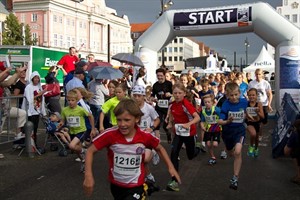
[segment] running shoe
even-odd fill
[[[206,144],[200,144],[200,150],[202,153],[206,153],[207,151],[205,145]]]
[[[84,162],[85,160],[85,155],[87,150],[84,148],[82,148],[82,150],[80,154],[80,156],[82,160],[80,161]]]
[[[254,157],[258,157],[259,153],[259,149],[257,148],[258,149],[254,149]]]
[[[158,154],[155,150],[152,150],[153,153],[152,164],[156,166],[156,164],[157,166],[160,161],[160,158]]]
[[[238,181],[237,177],[233,176],[233,177],[230,181],[230,183],[229,188],[235,190],[237,190],[238,186]]]
[[[221,150],[220,158],[222,159],[226,159],[227,158],[227,154],[225,150],[223,150],[222,152]]]
[[[250,145],[248,149],[247,155],[251,157],[254,157],[254,147]]]
[[[148,196],[152,196],[150,195],[154,192],[158,192],[160,189],[161,188],[157,185],[156,185],[155,181],[153,181],[149,179],[148,178],[145,182],[147,185],[147,192]]]
[[[216,159],[215,158],[211,158],[208,160],[208,164],[211,165],[215,165],[216,163]]]
[[[167,184],[167,188],[166,189],[170,191],[177,191],[178,192],[179,191],[179,187],[177,182],[174,180],[173,180],[169,181],[169,183]]]

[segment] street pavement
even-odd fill
[[[260,154],[258,158],[251,158],[246,155],[248,139],[247,137],[243,150],[243,162],[239,180],[238,190],[229,189],[229,180],[233,174],[233,158],[228,158],[225,160],[217,159],[217,163],[214,167],[207,164],[209,157],[207,153],[202,153],[192,161],[187,160],[184,148],[180,154],[180,168],[179,172],[182,179],[179,192],[174,192],[166,191],[165,187],[168,182],[170,177],[166,168],[162,161],[156,166],[151,166],[151,170],[155,177],[158,185],[161,187],[161,191],[152,194],[149,199],[154,200],[182,200],[186,199],[193,200],[213,200],[238,200],[242,199],[247,200],[254,199],[258,200],[263,199],[281,200],[285,199],[300,200],[300,186],[292,183],[288,180],[295,175],[295,166],[290,158],[282,157],[277,159],[273,159],[271,153],[271,138],[272,131],[275,126],[275,120],[271,119],[266,127],[263,128],[263,138],[260,148]],[[94,173],[96,185],[93,195],[89,198],[84,195],[82,187],[83,175],[80,171],[80,162],[75,162],[76,154],[70,154],[65,157],[59,157],[57,151],[50,151],[48,148],[46,153],[40,156],[36,155],[30,159],[25,151],[20,157],[18,156],[19,150],[13,151],[10,144],[4,144],[0,146],[0,153],[4,154],[4,158],[0,160],[0,200],[17,200],[21,199],[25,200],[29,199],[40,200],[53,200],[96,199],[109,200],[113,199],[110,193],[109,184],[107,179],[108,169],[108,165],[106,159],[106,150],[97,153],[94,159]],[[43,144],[45,133],[44,129],[39,129],[39,144]],[[162,132],[162,143],[169,153],[171,147],[167,144],[165,135]],[[218,156],[225,145],[221,143],[217,151]]]

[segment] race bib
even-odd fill
[[[67,117],[67,123],[69,127],[80,127],[80,117],[78,116],[70,116],[72,117]]]
[[[141,120],[140,124],[140,128],[143,129],[145,129],[149,127],[147,120]]]
[[[196,105],[200,106],[201,104],[201,99],[199,98],[195,98],[195,101]]]
[[[256,117],[257,115],[257,111],[256,113],[257,107],[248,107],[247,106],[246,111],[248,114],[249,115],[253,117]]]
[[[168,108],[169,101],[168,100],[160,99],[159,98],[157,105],[161,108]]]
[[[190,128],[187,129],[182,126],[182,124],[175,124],[175,129],[176,135],[188,137],[186,136],[190,136]]]
[[[208,124],[216,124],[217,122],[217,116],[215,115],[211,115],[209,116],[205,116],[205,122]]]
[[[122,175],[134,175],[139,174],[141,170],[140,168],[142,157],[141,155],[135,155],[121,154],[115,153],[114,156],[114,172],[115,172]]]
[[[234,112],[230,111],[229,110],[228,117],[233,117],[233,121],[231,122],[236,123],[243,123],[244,121],[244,112],[243,110],[241,111]]]

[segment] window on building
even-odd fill
[[[70,47],[71,45],[71,37],[69,35],[67,38],[67,47]]]
[[[67,18],[67,23],[68,27],[70,24],[70,20],[71,19]]]
[[[169,58],[169,61],[172,61],[172,56],[169,56],[168,60]]]
[[[26,19],[26,14],[25,13],[21,13],[20,20],[21,23],[25,23]]]
[[[33,32],[32,35],[32,40],[37,41],[38,37],[38,34],[35,32]]]
[[[174,43],[178,43],[178,41],[176,37],[174,40]]]
[[[179,52],[183,52],[183,47],[179,47]]]
[[[183,43],[183,38],[179,38],[179,43]]]
[[[81,29],[83,25],[82,22],[79,22],[79,26]]]
[[[289,21],[290,19],[290,15],[285,15],[285,16]]]
[[[178,47],[174,47],[174,52],[178,52]]]
[[[38,17],[36,13],[32,13],[31,16],[31,20],[32,22],[36,22]]]
[[[292,17],[292,21],[293,23],[297,23],[298,21],[298,15],[297,14],[293,14]]]
[[[63,19],[62,16],[59,16],[59,23],[63,24],[61,23],[63,23]]]
[[[176,62],[178,61],[178,57],[176,55],[174,58],[175,63]]]
[[[161,62],[162,61],[162,57],[158,57],[158,61]]]
[[[167,48],[169,49],[169,52],[172,52],[172,47]]]
[[[183,61],[183,57],[181,55],[179,58],[179,61]]]
[[[284,0],[284,5],[287,6],[288,6],[288,0]]]
[[[53,21],[56,22],[57,22],[57,16],[55,15],[53,15]]]
[[[53,37],[54,38],[53,43],[54,46],[58,46],[57,39],[57,34],[54,34]]]
[[[75,25],[75,21],[76,20],[72,19],[72,24],[73,28]]]

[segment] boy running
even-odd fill
[[[143,186],[145,179],[145,162],[148,162],[152,158],[146,149],[155,149],[163,160],[164,160],[169,170],[170,175],[180,182],[181,182],[180,178],[164,148],[160,143],[159,139],[148,133],[141,130],[137,125],[143,114],[139,107],[133,99],[122,99],[114,110],[114,113],[117,119],[117,127],[115,127],[108,129],[94,139],[93,144],[88,149],[86,155],[86,168],[85,177],[83,185],[85,191],[88,196],[92,195],[94,184],[95,184],[92,170],[92,166],[94,154],[101,149],[106,148],[108,152],[107,154],[109,163],[109,180],[111,184],[111,192],[115,200],[132,199],[144,199],[146,194]]]
[[[242,146],[244,142],[246,129],[245,128],[244,123],[246,115],[246,110],[248,103],[245,98],[240,98],[240,91],[239,86],[235,83],[231,82],[226,84],[226,95],[228,99],[223,103],[221,110],[220,119],[218,123],[223,126],[222,129],[222,138],[225,144],[226,150],[233,154],[234,158],[234,172],[233,177],[230,181],[230,188],[236,190],[237,190],[238,186],[238,179],[242,163]]]

